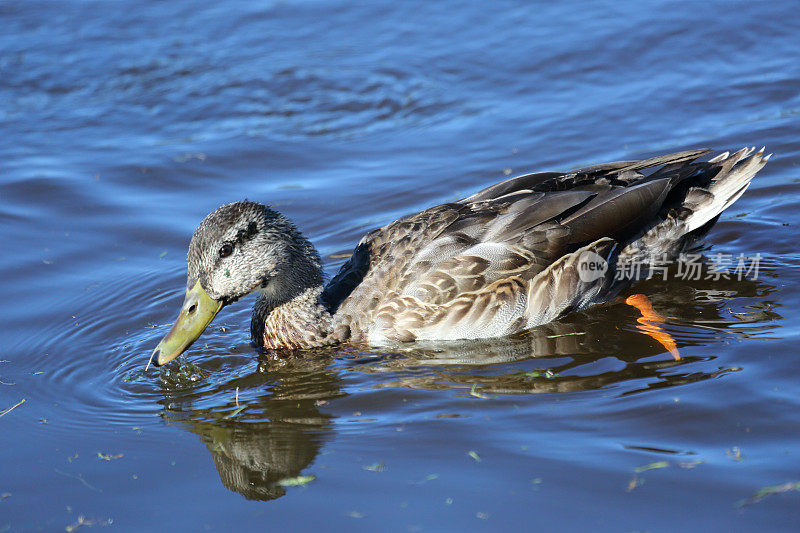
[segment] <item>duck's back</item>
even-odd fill
[[[569,311],[581,309],[608,296],[613,277],[613,264],[619,253],[673,253],[679,252],[687,233],[712,220],[744,190],[753,174],[763,165],[760,158],[735,180],[731,168],[747,154],[743,152],[706,162],[694,161],[707,150],[693,150],[646,160],[609,163],[566,173],[549,172],[520,176],[501,182],[457,202],[442,204],[402,218],[363,237],[353,255],[327,287],[323,298],[334,313],[334,335],[337,339],[379,343],[428,339],[486,338],[514,333],[552,320]],[[612,266],[604,275],[580,275],[579,263],[597,255]],[[727,205],[713,199],[723,178],[728,179],[725,191]],[[661,166],[646,176],[641,170]],[[646,249],[648,237],[656,249]]]

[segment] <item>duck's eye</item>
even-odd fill
[[[226,257],[230,255],[233,251],[233,246],[230,244],[226,243],[220,248],[219,253],[220,257]]]

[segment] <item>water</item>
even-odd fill
[[[800,23],[796,2],[505,3],[199,2],[0,2],[0,222],[2,229],[0,333],[0,411],[26,400],[0,419],[0,531],[61,530],[82,520],[122,529],[238,529],[503,530],[796,530],[800,495],[788,483],[800,480],[798,356],[800,261],[797,249],[800,101]],[[758,280],[650,280],[637,286],[665,316],[684,358],[678,362],[636,327],[636,311],[620,304],[575,315],[519,338],[384,351],[341,347],[259,372],[260,362],[248,342],[251,298],[227,309],[193,347],[181,369],[142,371],[151,350],[166,331],[182,299],[187,241],[202,216],[221,203],[247,198],[271,204],[297,222],[319,248],[331,275],[363,233],[407,213],[470,193],[511,173],[564,168],[702,146],[725,149],[764,144],[776,154],[742,199],[726,212],[709,237],[710,253],[762,255]],[[759,489],[778,485],[777,492],[755,500]],[[300,476],[295,487],[277,481]]]

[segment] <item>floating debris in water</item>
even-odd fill
[[[367,515],[355,510],[348,512],[347,516],[358,519],[363,518]]]
[[[239,407],[229,414],[224,416],[223,419],[229,419],[233,418],[239,414],[243,411],[249,406],[245,405],[244,405]]]
[[[586,332],[574,332],[570,333],[560,334],[546,336],[546,338],[550,339],[563,337],[572,336],[577,336],[586,335]]]
[[[7,409],[1,412],[0,413],[0,417],[4,416],[5,415],[13,410],[26,402],[26,399],[23,398],[23,399],[18,402],[18,403]]]
[[[767,486],[762,488],[751,497],[737,503],[737,507],[740,507],[756,503],[769,496],[792,491],[800,491],[800,481],[792,481],[794,482],[789,482],[779,485]]]
[[[469,456],[477,462],[481,462],[482,459],[481,458],[477,452],[473,450],[471,450],[467,452],[468,457]]]
[[[144,371],[138,370],[133,370],[124,376],[123,382],[128,382],[133,383],[145,380],[145,375]]]
[[[177,370],[165,367],[161,372],[159,377],[164,385],[176,387],[185,387],[202,380],[206,379],[209,375],[207,372],[190,362],[185,362],[179,366]]]
[[[736,461],[742,461],[745,459],[744,458],[739,447],[735,446],[731,448],[732,449],[726,451],[726,455],[732,459]]]
[[[382,472],[386,470],[386,467],[384,462],[379,462],[371,465],[367,465],[362,467],[364,470],[376,472]]]
[[[97,457],[102,460],[109,461],[120,458],[124,456],[124,454],[111,454],[99,452],[96,453]]]
[[[107,526],[113,523],[112,519],[103,520],[95,519],[87,519],[82,515],[78,517],[76,522],[70,525],[66,526],[65,530],[68,532],[72,532],[83,526],[91,527],[96,525],[103,526]]]
[[[550,378],[559,377],[558,373],[550,369],[535,369],[530,371],[522,373],[522,376],[530,378],[544,377],[549,379]]]
[[[665,461],[657,461],[659,462],[654,462],[643,466],[637,467],[634,470],[635,473],[639,473],[650,470],[657,469],[665,468],[669,466],[669,462]]]
[[[102,492],[102,490],[89,484],[83,477],[81,474],[75,474],[75,475],[62,471],[58,469],[54,469],[55,472],[61,475],[75,479],[81,482],[85,486],[91,490],[98,492]]]
[[[629,482],[627,487],[627,491],[630,492],[634,490],[636,488],[644,484],[644,479],[637,476],[634,476]]]
[[[439,474],[433,473],[428,475],[423,479],[416,482],[412,482],[411,484],[413,484],[420,485],[439,478]]]
[[[307,476],[298,476],[289,478],[285,478],[278,481],[277,484],[284,487],[297,486],[304,486],[317,478],[313,475],[309,475]]]
[[[471,387],[470,394],[471,396],[483,399],[489,399],[492,397],[490,396],[482,393],[476,392],[476,389],[477,385],[473,383],[472,389]]]

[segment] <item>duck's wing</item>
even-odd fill
[[[350,258],[325,288],[322,298],[331,311],[338,314],[352,312],[353,316],[376,307],[387,293],[396,294],[411,285],[423,287],[432,284],[429,299],[430,303],[441,303],[465,291],[497,281],[511,273],[532,268],[541,271],[565,250],[569,231],[553,219],[582,204],[594,194],[584,191],[563,191],[556,193],[521,193],[512,198],[479,203],[456,202],[439,205],[405,217],[366,235],[359,243]]]
[[[639,171],[652,167],[690,162],[709,152],[709,149],[696,149],[656,157],[643,160],[610,162],[577,169],[567,172],[548,172],[532,173],[513,177],[488,187],[460,201],[464,202],[476,202],[500,198],[510,193],[527,190],[534,191],[553,191],[587,187],[597,184],[601,186],[611,183],[625,184],[640,180],[645,177]],[[668,173],[681,167],[665,167],[663,172]]]
[[[576,265],[581,253],[591,251],[609,260],[618,243],[626,244],[663,220],[669,207],[681,204],[689,191],[708,186],[721,168],[719,163],[695,161],[708,150],[693,150],[644,160],[609,163],[571,171],[529,174],[512,178],[456,202],[439,205],[398,220],[363,237],[353,255],[327,287],[324,297],[335,314],[335,322],[342,338],[405,340],[420,338],[453,338],[494,336],[533,326],[532,317],[538,317],[535,322],[548,321],[568,310],[581,307],[598,294],[605,280],[580,281]]]

